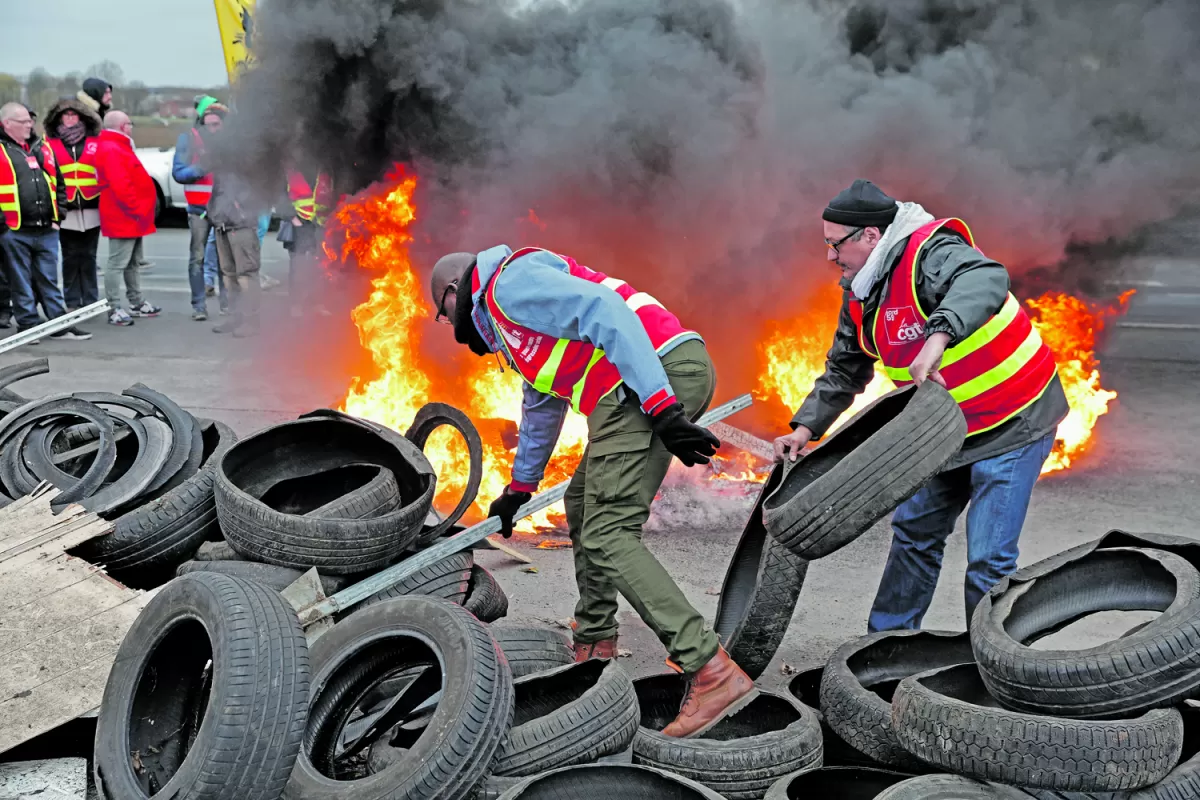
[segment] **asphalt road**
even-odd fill
[[[1196,499],[1200,494],[1200,430],[1200,333],[1183,326],[1199,318],[1200,284],[1195,261],[1173,256],[1129,264],[1122,281],[1157,281],[1160,285],[1143,284],[1125,322],[1157,323],[1159,327],[1119,327],[1110,332],[1103,355],[1103,383],[1121,393],[1110,413],[1099,421],[1097,446],[1077,467],[1039,482],[1023,535],[1021,562],[1026,564],[1116,528],[1200,536]],[[210,325],[189,320],[186,230],[164,230],[147,240],[146,253],[156,266],[142,277],[146,296],[166,309],[163,315],[121,330],[95,320],[83,325],[97,335],[89,342],[44,341],[0,356],[0,366],[39,356],[49,356],[53,372],[14,387],[32,394],[84,389],[118,391],[139,380],[166,393],[196,414],[223,419],[242,433],[339,400],[345,393],[354,360],[362,357],[348,313],[354,293],[329,289],[328,304],[338,309],[334,317],[290,317],[284,286],[264,294],[265,335],[252,341],[211,334]],[[882,569],[891,534],[880,524],[854,544],[811,566],[789,634],[764,683],[785,682],[785,669],[817,666],[841,641],[865,631],[865,619]],[[712,618],[723,573],[751,499],[733,488],[720,495],[683,477],[681,485],[665,493],[645,538],[697,606]],[[511,619],[564,621],[571,616],[575,594],[570,551],[536,549],[539,538],[516,538],[513,544],[534,559],[538,571],[532,574],[499,552],[480,552],[479,561],[494,570],[511,597]],[[944,573],[925,627],[961,629],[965,546],[961,531],[948,543]],[[633,653],[628,663],[639,673],[662,672],[665,653],[648,629],[622,605],[622,646]],[[264,254],[264,271],[280,279],[286,278],[286,253],[269,237]],[[1114,635],[1132,624],[1112,614],[1092,626],[1092,634]]]

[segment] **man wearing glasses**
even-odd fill
[[[522,417],[511,483],[489,508],[489,516],[500,517],[505,535],[511,534],[514,517],[538,487],[569,407],[587,416],[590,441],[565,497],[579,596],[575,612],[575,661],[616,657],[618,592],[625,597],[663,642],[677,668],[691,679],[679,716],[663,732],[670,736],[687,736],[702,732],[755,695],[752,680],[733,662],[703,618],[642,542],[642,527],[674,454],[687,466],[707,463],[721,442],[693,421],[705,411],[714,393],[715,376],[703,340],[648,294],[545,249],[496,247],[476,254],[454,253],[436,263],[430,285],[438,319],[453,326],[455,339],[478,355],[499,354],[525,381]]]
[[[934,594],[945,542],[965,508],[968,561],[965,584],[966,622],[985,592],[1016,567],[1019,537],[1035,481],[1053,445],[1056,428],[1069,411],[1053,358],[1010,290],[1007,270],[975,248],[969,228],[959,219],[935,219],[916,203],[898,203],[869,181],[858,180],[832,200],[822,215],[828,261],[840,268],[844,300],[825,370],[791,421],[793,432],[775,439],[776,457],[793,461],[810,440],[822,436],[872,379],[877,359],[897,386],[931,380],[948,389],[967,419],[967,439],[961,451],[931,482],[897,508],[891,521],[894,535],[885,571],[869,618],[869,631],[919,628]]]

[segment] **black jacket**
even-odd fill
[[[918,299],[923,309],[933,309],[924,327],[926,336],[938,330],[950,334],[952,347],[978,329],[1000,310],[1009,292],[1009,277],[1005,268],[969,245],[953,232],[941,231],[923,247],[916,278]],[[858,329],[849,312],[850,291],[845,290],[834,343],[827,355],[826,368],[792,419],[792,428],[802,424],[814,432],[814,437],[822,436],[873,378],[875,360],[863,351],[858,340]],[[969,436],[959,454],[947,465],[946,470],[1022,448],[1054,431],[1069,410],[1061,383],[1056,376],[1041,397],[1007,422],[994,429]],[[863,304],[864,320],[872,320],[890,284],[890,274],[898,266],[907,238],[889,252],[889,278],[878,281]]]
[[[35,137],[28,150],[0,130],[0,146],[12,164],[16,180],[22,230],[48,228],[61,220],[61,212],[56,214],[49,185],[44,174],[45,159],[41,139]],[[66,201],[65,186],[61,173],[56,166],[54,171],[57,182],[57,200],[59,209],[65,208]],[[0,214],[0,231],[7,231],[8,227],[4,216]],[[37,168],[32,168],[27,161],[30,156],[36,158]]]

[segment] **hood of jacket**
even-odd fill
[[[102,126],[102,122],[97,111],[77,98],[64,97],[57,101],[46,113],[44,128],[48,137],[53,138],[57,136],[57,128],[63,114],[68,111],[74,111],[80,118],[87,130],[87,135],[93,137],[99,135]]]

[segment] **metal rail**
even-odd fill
[[[501,525],[499,518],[491,517],[454,535],[443,539],[408,558],[331,596],[300,609],[298,613],[300,622],[307,627],[349,607],[391,586],[425,568],[453,554],[477,545],[488,536],[500,531]],[[517,512],[516,519],[522,519],[547,508],[563,498],[570,481],[565,481],[535,496]],[[698,420],[698,424],[707,427],[750,406],[753,401],[751,395],[745,394],[708,411]]]
[[[93,304],[77,309],[28,329],[15,334],[0,341],[0,353],[7,352],[21,346],[41,339],[52,334],[69,328],[80,322],[108,311],[109,307],[107,300],[99,300]]]

